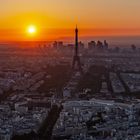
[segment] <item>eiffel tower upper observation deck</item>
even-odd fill
[[[75,49],[73,58],[72,69],[73,71],[77,70],[78,71],[82,74],[83,72],[80,60],[79,52],[79,48],[78,43],[79,45],[78,40],[78,29],[76,25],[75,34]]]

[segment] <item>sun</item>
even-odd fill
[[[28,29],[27,30],[29,34],[35,34],[37,30],[36,26],[32,25],[28,26]]]

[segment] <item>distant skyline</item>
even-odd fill
[[[23,0],[0,0],[0,14],[1,12],[0,21],[0,41],[8,41],[39,40],[50,40],[67,37],[71,37],[73,34],[73,29],[77,23],[80,30],[80,35],[83,36],[126,36],[124,35],[131,36],[135,36],[140,35],[140,19],[139,15],[140,11],[140,0]],[[33,37],[29,37],[26,32],[26,28],[30,25],[36,25],[38,33]]]

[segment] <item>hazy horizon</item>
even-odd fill
[[[87,47],[88,42],[91,41],[95,41],[97,42],[99,40],[103,42],[104,40],[108,40],[106,41],[108,42],[110,47],[127,47],[125,48],[131,47],[132,44],[136,45],[136,47],[140,48],[140,40],[139,42],[140,36],[91,36],[89,37],[79,37],[79,41],[82,41]],[[8,45],[13,44],[15,45],[19,43],[24,44],[24,43],[26,44],[34,42],[38,43],[39,42],[41,43],[42,41],[42,45],[44,43],[51,43],[55,41],[62,41],[66,44],[68,43],[70,44],[74,44],[75,42],[74,37],[66,37],[62,38],[59,38],[55,40],[48,40],[38,41],[40,40],[36,41],[28,41],[30,40],[24,41],[5,41],[1,42],[0,40],[0,47],[4,45],[5,43],[8,47]]]

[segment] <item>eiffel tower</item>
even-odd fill
[[[79,53],[78,40],[78,29],[76,25],[75,34],[75,49],[73,58],[72,69],[73,71],[77,71],[81,73],[82,75],[83,73],[82,66],[81,65]]]

